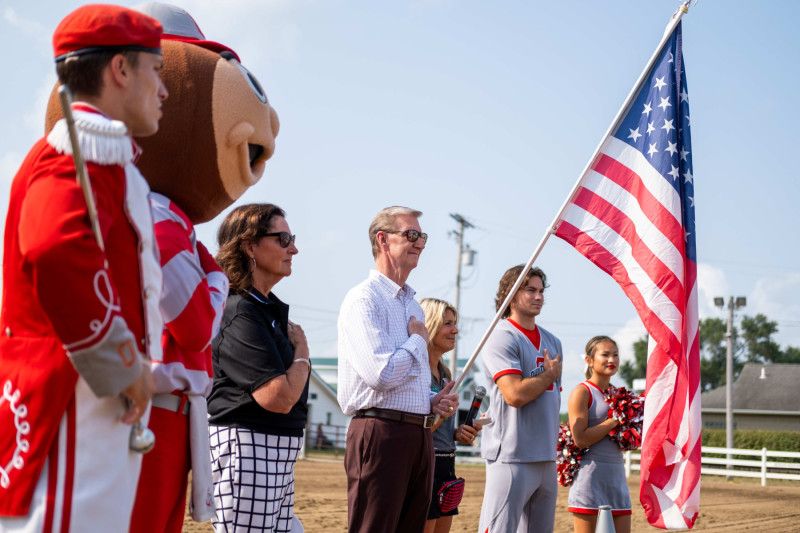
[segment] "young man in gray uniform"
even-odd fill
[[[485,426],[481,446],[481,455],[487,461],[485,492],[480,519],[479,532],[549,532],[553,531],[557,491],[555,449],[559,424],[561,365],[561,343],[554,335],[535,324],[543,304],[547,276],[538,268],[533,268],[513,298],[501,321],[492,333],[482,351],[484,369],[491,385],[489,413],[494,422]],[[525,266],[519,265],[507,270],[500,281],[496,298],[496,309],[500,307]]]

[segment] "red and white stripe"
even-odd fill
[[[642,472],[640,498],[649,522],[656,527],[682,529],[692,526],[699,510],[700,446],[700,384],[696,264],[686,257],[680,196],[639,151],[614,137],[608,137],[591,167],[583,177],[578,189],[559,221],[556,233],[616,280],[634,305],[650,335],[642,455]]]
[[[74,394],[58,424],[58,429],[47,455],[47,459],[36,483],[26,516],[0,518],[0,531],[35,531],[45,533],[73,533],[87,531],[125,532],[130,519],[143,455],[128,450],[131,427],[119,421],[125,409],[123,401],[115,397],[97,398],[83,379],[79,378]],[[142,419],[147,422],[149,411]]]
[[[205,395],[210,391],[212,370],[210,343],[218,330],[228,290],[228,280],[207,250],[196,240],[193,224],[180,208],[163,195],[151,193],[151,205],[154,221],[154,229],[163,271],[163,289],[160,304],[165,326],[162,337],[163,361],[152,364],[157,393],[167,393],[177,390],[190,395],[196,394]]]

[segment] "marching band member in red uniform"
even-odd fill
[[[132,162],[138,150],[130,137],[155,134],[167,91],[161,80],[160,24],[149,16],[118,6],[90,5],[76,9],[61,22],[52,37],[59,80],[71,88],[76,100],[73,109],[80,146],[94,193],[105,250],[95,240],[82,190],[78,184],[67,128],[63,120],[31,149],[12,183],[4,238],[3,295],[0,323],[0,530],[21,528],[27,531],[125,531],[128,527],[142,456],[129,449],[130,424],[146,417],[153,384],[147,359],[160,360],[162,321],[158,306],[161,289],[161,273],[148,200],[149,186]]]

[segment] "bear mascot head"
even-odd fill
[[[152,1],[137,8],[160,21],[164,29],[162,48],[164,59],[162,77],[170,95],[162,106],[163,115],[156,135],[136,140],[143,150],[137,165],[153,190],[169,198],[183,210],[193,223],[205,222],[213,218],[236,200],[263,175],[267,161],[273,154],[279,127],[278,118],[257,78],[243,66],[237,54],[227,46],[207,39],[193,19],[184,9]],[[46,121],[46,132],[62,117],[56,91],[49,100]]]

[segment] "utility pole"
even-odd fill
[[[459,224],[459,228],[450,232],[456,237],[458,248],[458,253],[456,275],[456,290],[454,306],[459,317],[460,317],[460,305],[461,277],[464,248],[464,231],[475,226],[467,220],[462,215],[455,213],[449,215]],[[458,338],[456,338],[456,343],[451,355],[451,360],[450,365],[451,375],[455,377],[457,369],[458,343]]]
[[[730,296],[728,301],[727,310],[728,310],[726,336],[727,345],[726,356],[726,378],[725,387],[726,409],[725,416],[726,438],[726,448],[731,449],[734,447],[733,429],[734,424],[733,419],[732,394],[733,380],[733,359],[734,337],[733,330],[734,310],[746,306],[746,297],[735,297]],[[723,297],[714,297],[715,306],[722,308],[726,305]],[[732,456],[729,452],[726,456],[726,470],[732,470],[732,465],[730,464]],[[732,476],[727,476],[728,480]]]

